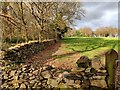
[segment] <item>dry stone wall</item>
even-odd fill
[[[1,58],[4,60],[8,60],[19,63],[22,62],[24,62],[24,60],[32,56],[40,51],[53,44],[55,44],[56,40],[51,39],[53,40],[42,41],[44,42],[35,41],[31,41],[27,43],[25,43],[19,44],[15,46],[10,48],[4,52],[2,53],[4,54],[0,56],[4,56]]]
[[[72,90],[80,89],[81,90],[107,90],[107,84],[105,80],[105,79],[107,75],[106,70],[101,70],[99,71],[92,67],[90,63],[91,63],[86,56],[81,56],[79,60],[75,63],[79,66],[74,69],[68,70],[57,68],[53,66],[47,65],[43,65],[42,67],[34,66],[31,64],[22,64],[17,67],[14,69],[4,69],[2,75],[2,83],[1,88],[4,89],[17,89],[19,90],[24,89],[28,90],[31,89],[44,90],[42,89],[48,90],[48,89],[52,90],[57,89],[65,89],[72,88]],[[89,62],[89,64],[85,64],[88,62]]]
[[[85,70],[79,68],[78,71],[68,71],[63,69],[59,69],[52,66],[47,65],[49,66],[37,67],[33,67],[33,66],[29,64],[30,65],[26,64],[28,65],[21,65],[20,67],[13,70],[11,69],[7,70],[2,73],[2,83],[1,88],[4,89],[17,89],[19,90],[24,89],[28,90],[31,89],[35,89],[42,90],[44,88],[54,90],[56,88],[72,88],[72,90],[76,90],[76,88],[78,88],[82,90],[103,90],[107,89],[107,85],[105,79],[106,75],[94,75],[90,73],[91,72],[87,70],[83,71]],[[102,73],[104,72],[100,72],[98,73]]]

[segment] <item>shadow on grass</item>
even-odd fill
[[[91,38],[93,37],[89,38],[91,37],[86,38],[80,37],[77,37],[73,38],[64,38],[60,41],[63,43],[67,44],[69,46],[67,48],[72,50],[72,52],[60,55],[55,55],[51,57],[55,58],[53,59],[66,57],[77,53],[82,53],[90,51],[103,47],[110,47],[110,49],[114,49],[117,45],[118,41],[117,43],[117,39],[112,40],[114,39],[108,40],[107,40],[103,38]],[[78,50],[75,50],[76,49]]]
[[[74,54],[86,52],[94,50],[98,48],[102,47],[104,46],[97,46],[97,47],[89,49],[82,50],[76,51],[78,50],[74,50],[74,48],[70,48],[74,51],[73,52],[60,55],[54,55],[53,57],[54,59],[66,57]]]
[[[103,44],[103,42],[105,46],[112,45],[115,43],[118,43],[118,40],[116,39],[106,40],[108,39],[101,38],[87,37],[86,38],[80,37],[77,37],[73,38],[62,38],[64,39],[60,40],[66,44],[72,45],[71,44],[75,45],[80,44],[93,45]]]

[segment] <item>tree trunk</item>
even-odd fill
[[[57,34],[57,38],[58,40],[62,39],[62,35],[61,34]]]

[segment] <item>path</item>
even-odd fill
[[[71,69],[71,67],[75,67],[76,60],[78,60],[80,56],[80,54],[76,52],[72,52],[68,51],[64,48],[66,48],[66,45],[63,43],[59,42],[54,45],[50,46],[41,52],[40,52],[31,58],[27,59],[26,62],[27,63],[33,63],[33,65],[37,66],[35,65],[40,66],[44,64],[51,65],[52,65],[56,67],[67,69]]]

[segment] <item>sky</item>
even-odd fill
[[[32,1],[37,2],[52,2],[50,1],[55,2],[119,2],[119,0],[0,0],[2,2],[22,2],[20,1],[25,2],[34,2]]]
[[[107,26],[118,27],[118,3],[116,2],[82,2],[82,8],[85,10],[86,14],[85,12],[85,17],[84,17],[80,20],[75,20],[76,27],[75,25],[74,28],[76,29],[80,29],[78,28],[87,27],[85,26],[92,28],[94,30],[99,27],[105,27]]]

